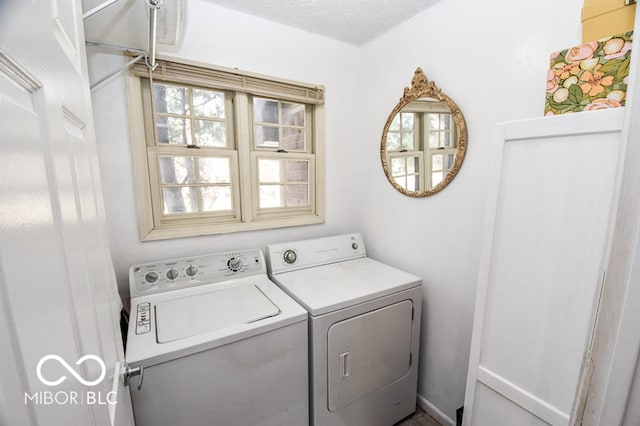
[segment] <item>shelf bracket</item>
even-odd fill
[[[146,52],[141,50],[105,44],[93,42],[85,42],[89,46],[93,46],[100,47],[108,49],[115,50],[127,53],[134,53],[137,55],[125,64],[90,84],[90,89],[92,90],[105,82],[109,80],[116,75],[128,69],[129,67],[143,58],[146,58]]]
[[[119,1],[120,0],[108,0],[95,7],[87,12],[83,14],[83,20],[85,20],[110,6]]]

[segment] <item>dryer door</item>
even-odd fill
[[[411,300],[406,300],[361,315],[338,322],[330,327],[328,333],[328,396],[329,410],[335,412],[399,379],[408,373],[411,363],[412,314],[413,304]]]

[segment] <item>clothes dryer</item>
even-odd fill
[[[267,260],[270,277],[309,312],[310,389],[310,424],[318,426],[390,426],[414,412],[416,403],[421,305],[421,278],[374,260],[367,257],[362,235],[355,233],[324,238],[267,245]]]

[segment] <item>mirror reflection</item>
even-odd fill
[[[381,154],[384,171],[391,184],[399,191],[409,196],[418,197],[433,195],[445,187],[454,177],[461,165],[466,149],[466,127],[463,116],[456,104],[436,87],[433,81],[429,83],[419,67],[415,72],[411,89],[405,88],[403,97],[390,115],[383,132],[381,147]]]

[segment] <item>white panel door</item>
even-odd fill
[[[119,300],[108,247],[86,69],[80,1],[62,0],[3,0],[0,4],[0,155],[0,298],[0,383],[0,424],[17,425],[122,425],[133,424],[129,395],[119,379],[120,365],[124,358],[119,329]]]
[[[602,280],[611,222],[622,137],[623,109],[617,109],[507,123],[498,127],[498,145],[494,177],[489,196],[483,252],[480,271],[464,417],[464,425],[569,425],[583,366],[583,358],[588,347]]]

